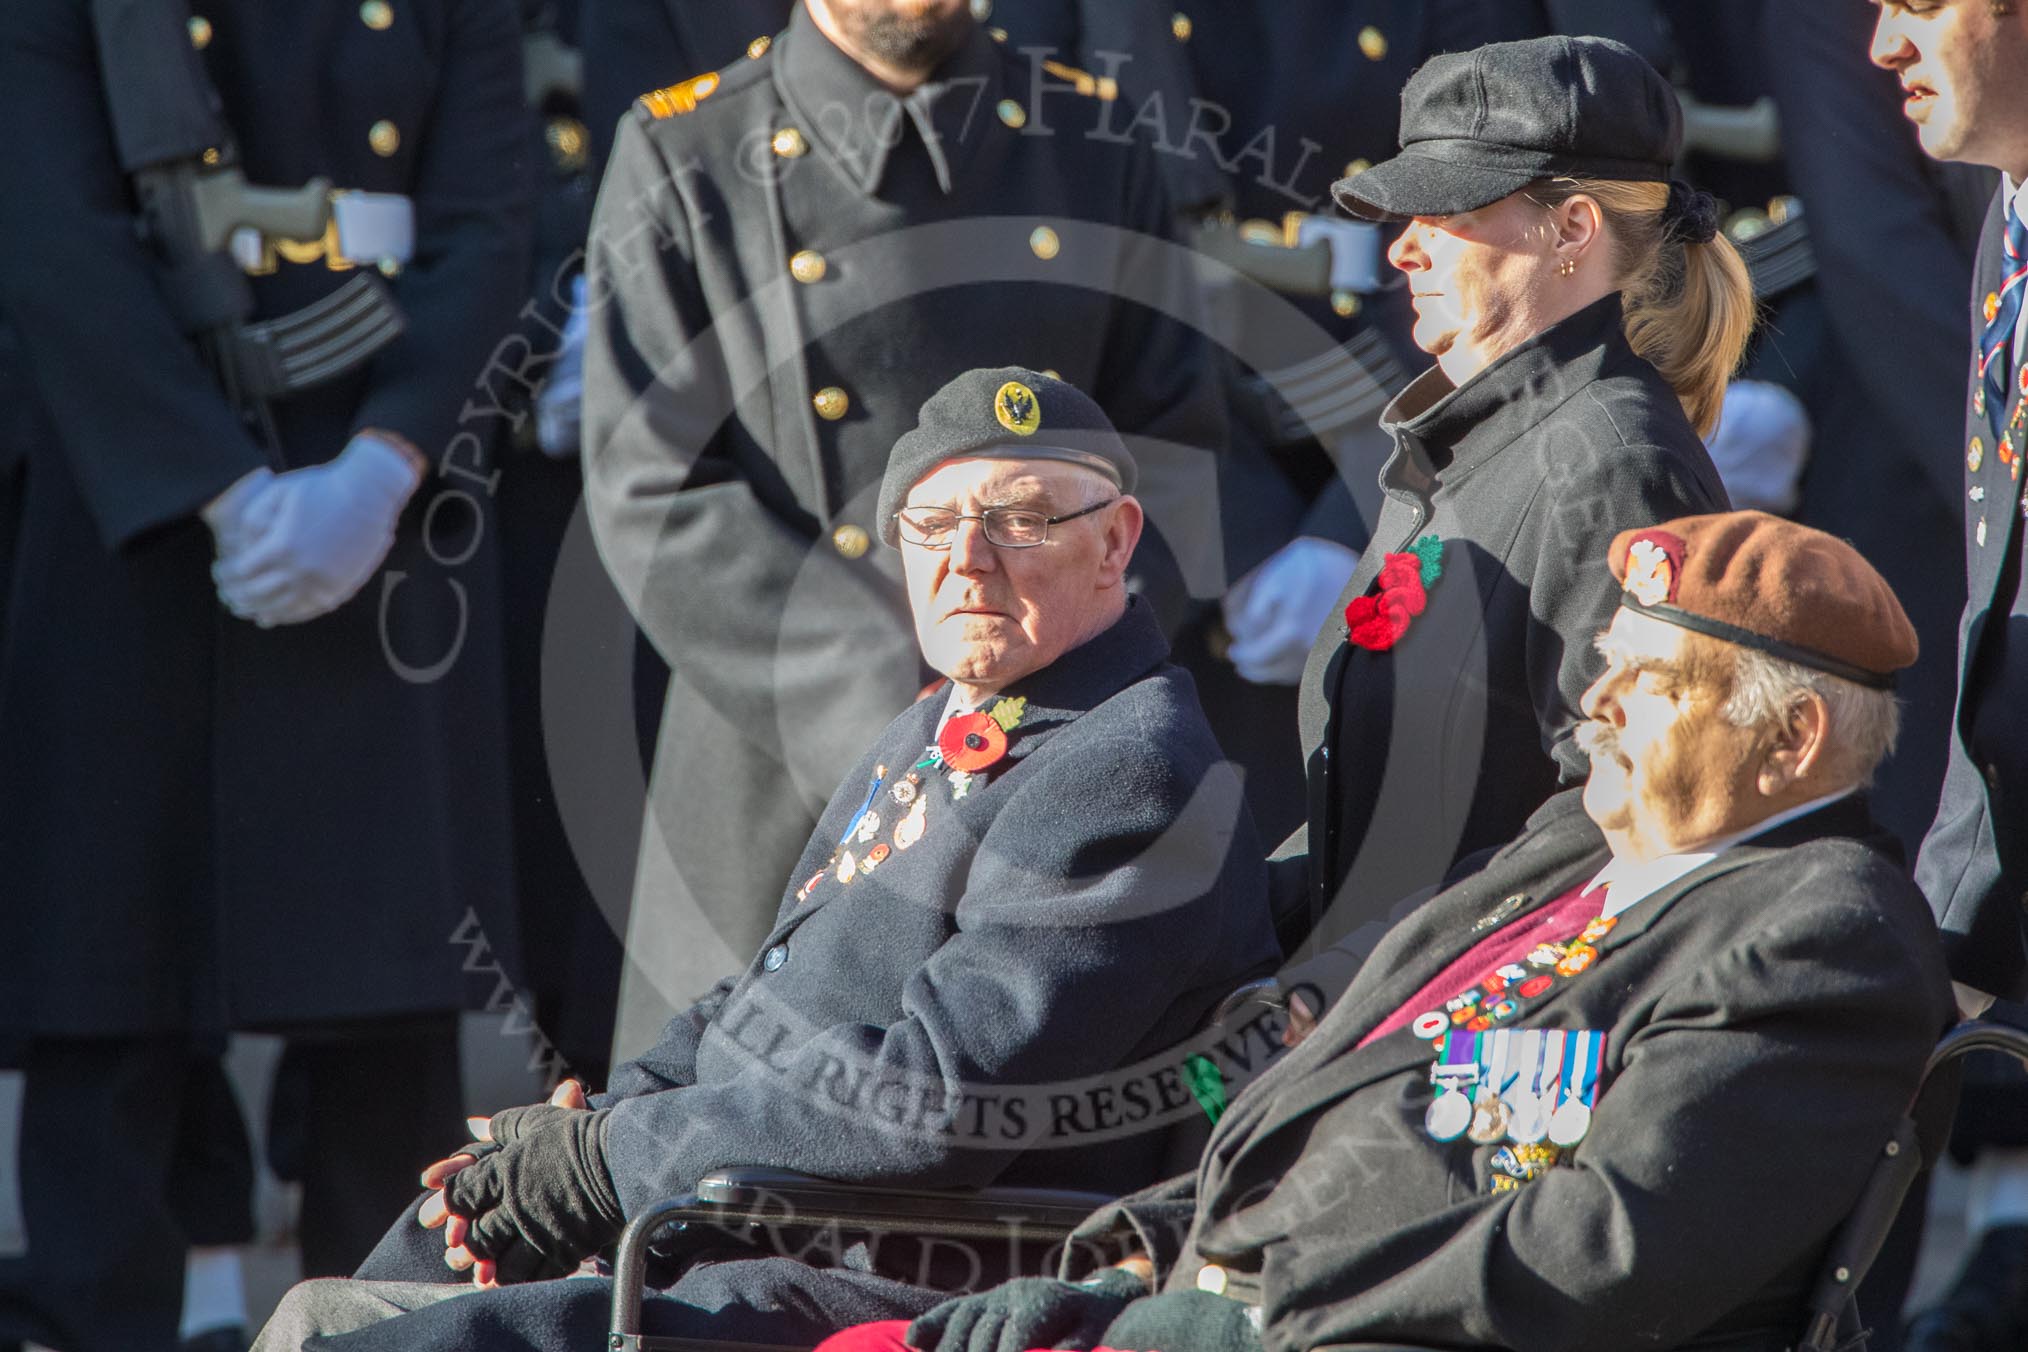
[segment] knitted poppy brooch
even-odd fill
[[[1426,609],[1428,588],[1442,575],[1442,540],[1434,534],[1418,538],[1406,552],[1388,553],[1377,580],[1378,592],[1354,598],[1344,611],[1348,643],[1376,652],[1391,649],[1406,633],[1412,620]]]

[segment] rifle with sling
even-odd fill
[[[375,193],[334,193],[329,179],[318,177],[293,190],[247,184],[221,102],[188,35],[189,13],[185,0],[92,0],[93,24],[103,87],[119,162],[134,187],[141,235],[156,256],[163,293],[179,327],[196,341],[229,400],[276,445],[269,405],[357,368],[401,334],[406,323],[390,289],[377,275],[363,269],[331,295],[287,315],[253,323],[254,295],[233,247],[248,240],[321,238],[334,223],[354,259],[405,259],[412,248],[413,212],[407,197]]]

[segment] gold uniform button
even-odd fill
[[[369,147],[379,156],[390,157],[396,153],[399,148],[401,139],[398,129],[391,121],[383,119],[375,122],[368,131]]]
[[[217,148],[207,148],[202,152],[201,161],[208,166],[215,166],[220,164],[222,158],[221,153]]]
[[[1377,27],[1367,26],[1360,31],[1357,40],[1360,50],[1368,59],[1376,62],[1384,59],[1388,55],[1389,45],[1386,37]]]
[[[392,25],[394,15],[391,5],[384,0],[364,0],[359,9],[360,17],[365,26],[374,31],[384,31]]]
[[[1982,438],[1974,436],[1969,444],[1966,461],[1968,471],[1975,473],[1979,471],[1983,463],[1985,452],[1985,448]]]
[[[547,119],[544,129],[545,142],[551,153],[553,162],[558,170],[565,173],[576,173],[586,166],[588,141],[586,130],[579,120],[565,116],[557,116]]]
[[[1197,1289],[1215,1295],[1223,1294],[1228,1284],[1228,1275],[1222,1267],[1212,1264],[1208,1264],[1200,1269],[1197,1278]]]
[[[757,59],[764,55],[771,47],[772,38],[766,35],[762,35],[752,40],[745,49],[748,59]]]
[[[1359,298],[1355,292],[1340,289],[1332,292],[1330,298],[1330,304],[1334,313],[1343,318],[1349,318],[1357,315],[1361,307]]]
[[[990,38],[997,43],[1005,44],[1009,36],[1006,29],[995,26],[986,30]]]
[[[208,47],[213,37],[213,27],[209,20],[201,16],[191,16],[186,25],[189,38],[194,48],[201,51]]]
[[[1346,178],[1352,178],[1364,173],[1372,167],[1371,161],[1362,157],[1352,160],[1345,165],[1342,176]]]
[[[830,386],[819,390],[812,397],[813,408],[819,417],[828,421],[835,421],[844,417],[849,408],[850,402],[849,397],[843,389],[835,386]]]
[[[799,158],[807,152],[807,142],[799,130],[793,127],[784,127],[776,132],[771,140],[771,148],[775,156],[786,159]]]
[[[1172,34],[1178,42],[1187,42],[1192,36],[1194,29],[1193,23],[1189,16],[1178,11],[1172,16],[1171,27]]]
[[[870,537],[863,528],[855,524],[844,524],[835,528],[831,537],[835,550],[847,560],[856,560],[866,553],[870,545]]]
[[[1062,380],[1058,371],[1052,368],[1043,369],[1041,374],[1053,380]]]
[[[1040,259],[1046,261],[1054,259],[1060,252],[1060,239],[1054,230],[1046,226],[1041,226],[1032,231],[1028,242],[1033,253]]]
[[[789,260],[789,270],[796,281],[806,284],[813,284],[823,279],[827,271],[827,261],[821,253],[810,250],[796,252]]]
[[[1017,130],[1025,126],[1027,119],[1025,108],[1014,99],[1004,99],[997,104],[997,113],[1004,124]]]

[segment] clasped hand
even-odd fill
[[[444,1230],[446,1264],[455,1270],[472,1272],[475,1285],[483,1287],[568,1273],[616,1236],[625,1223],[603,1159],[602,1131],[605,1114],[589,1110],[580,1084],[566,1080],[546,1103],[467,1120],[478,1146],[429,1165],[420,1181],[434,1193],[420,1207],[417,1220],[427,1228]]]

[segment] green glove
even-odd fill
[[[1093,1348],[1108,1325],[1133,1301],[1148,1294],[1147,1284],[1137,1274],[1111,1267],[1087,1283],[1075,1284],[1048,1278],[1018,1278],[982,1293],[947,1301],[915,1320],[908,1330],[906,1343],[922,1352],[1025,1352],[1029,1349],[1061,1347]]]

